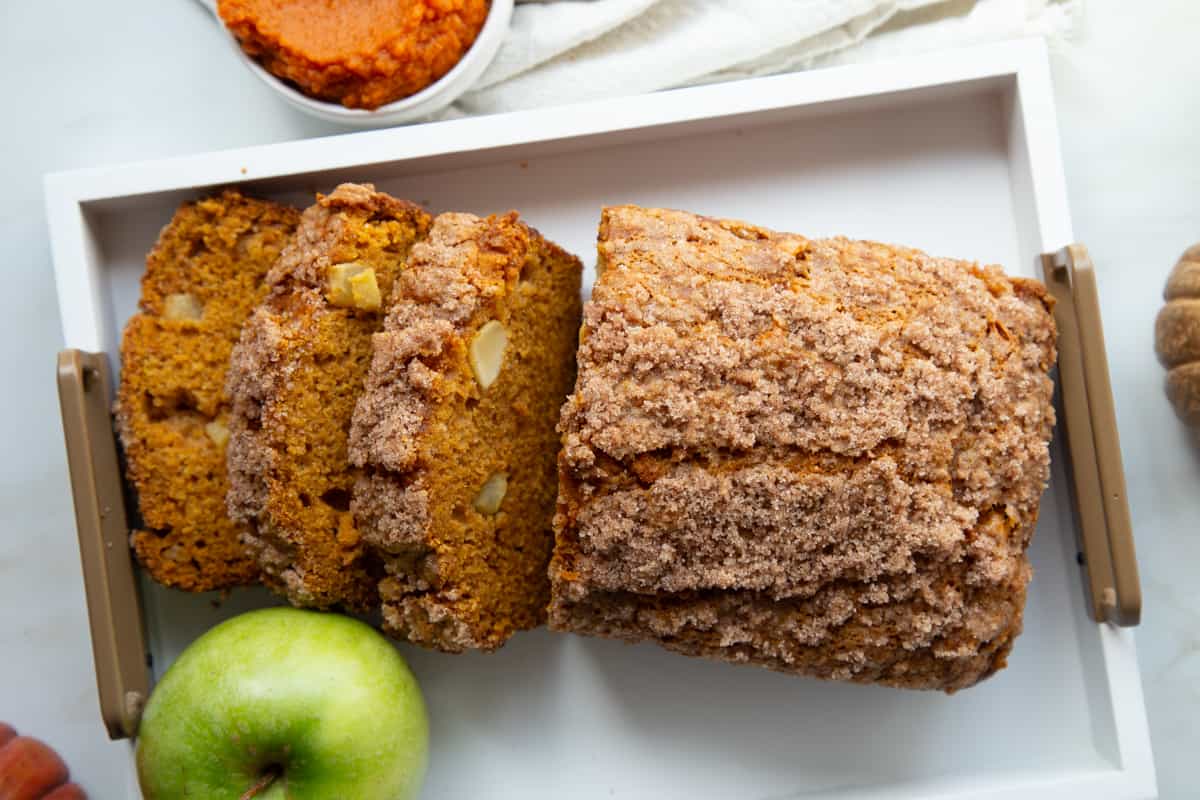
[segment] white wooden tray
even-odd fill
[[[47,176],[47,202],[66,347],[116,354],[123,322],[134,312],[145,254],[179,203],[225,183],[301,205],[344,180],[366,181],[430,207],[486,213],[516,208],[543,233],[583,257],[590,276],[600,206],[615,203],[671,206],[815,236],[838,234],[914,245],[935,254],[1000,263],[1012,273],[1041,277],[1037,257],[1072,242],[1045,51],[1039,41],[1022,41],[906,60],[699,88],[576,106],[473,119]],[[1141,798],[1155,796],[1155,781],[1132,632],[1091,620],[1076,560],[1076,534],[1060,434],[1052,452],[1054,468],[1031,553],[1035,570],[1024,627],[1006,671],[956,696],[837,684],[676,656],[659,649],[537,631],[518,635],[497,654],[450,656],[401,645],[427,695],[432,723],[432,764],[424,796],[431,798],[934,798]],[[275,601],[262,590],[237,591],[226,601],[172,591],[141,581],[148,645],[156,676],[199,632],[233,613]]]

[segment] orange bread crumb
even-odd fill
[[[190,591],[207,591],[252,583],[257,579],[258,567],[239,541],[241,528],[225,515],[225,441],[229,403],[223,387],[230,354],[246,316],[265,294],[264,276],[291,235],[300,214],[290,207],[248,198],[233,190],[182,206],[163,231],[147,259],[138,313],[128,321],[121,345],[121,379],[115,413],[127,464],[127,476],[137,493],[142,525],[132,533],[132,543],[141,565],[159,583]]]
[[[382,555],[388,574],[381,586],[385,632],[416,643],[449,651],[499,648],[515,631],[543,624],[550,592],[546,570],[551,551],[558,443],[555,428],[561,404],[574,379],[574,353],[579,325],[581,268],[579,260],[545,239],[511,213],[482,219],[469,214],[438,215],[428,240],[414,247],[407,270],[400,277],[384,331],[374,336],[372,365],[355,414],[350,443],[351,460],[365,468],[354,489],[354,509],[366,541]]]
[[[372,310],[341,304],[333,278],[348,264],[369,272],[378,296],[388,296],[412,245],[427,234],[431,218],[419,207],[378,192],[368,185],[344,184],[305,211],[296,235],[268,277],[271,293],[249,318],[231,360],[228,387],[234,404],[230,420],[228,509],[231,516],[250,525],[246,540],[263,571],[263,581],[296,605],[369,610],[377,605],[377,583],[382,569],[365,549],[349,508],[356,472],[349,466],[346,432],[371,359],[371,337],[383,324],[381,304]]]

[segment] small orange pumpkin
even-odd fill
[[[86,795],[76,783],[68,783],[69,775],[67,766],[56,752],[40,740],[26,736],[18,736],[11,726],[0,722],[0,800],[86,800]]]
[[[1200,434],[1200,243],[1185,251],[1169,276],[1164,293],[1166,304],[1157,316],[1155,336],[1157,353],[1160,360],[1168,369],[1166,384],[1167,394],[1181,420]]]

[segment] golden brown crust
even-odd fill
[[[487,0],[384,0],[350,3],[315,0],[281,3],[274,0],[218,0],[219,13],[244,50],[273,74],[295,84],[306,94],[353,108],[372,109],[418,92],[448,73],[470,48],[489,14]]]
[[[378,566],[365,550],[348,506],[356,474],[347,459],[346,432],[370,359],[371,335],[381,327],[382,313],[332,305],[327,296],[329,271],[332,265],[352,262],[371,267],[381,293],[386,297],[413,244],[427,234],[431,219],[421,208],[376,191],[369,185],[346,184],[305,211],[297,234],[268,277],[272,292],[249,318],[231,360],[228,388],[234,403],[230,421],[228,511],[233,518],[248,523],[247,544],[263,569],[264,581],[297,605],[368,610],[377,606]]]
[[[132,543],[141,565],[159,583],[190,591],[221,589],[255,582],[259,570],[239,541],[240,527],[225,515],[224,500],[227,488],[222,437],[207,425],[223,426],[230,407],[223,386],[229,356],[246,316],[267,290],[263,278],[295,228],[299,214],[288,206],[247,198],[230,189],[220,195],[183,205],[162,232],[147,260],[139,312],[127,322],[121,346],[121,379],[115,413],[127,464],[127,476],[137,492],[143,527],[132,534]],[[192,298],[202,313],[199,319],[172,319],[165,316],[170,296]]]
[[[1029,569],[1025,554],[1048,471],[1055,330],[1045,289],[1035,281],[1008,278],[997,268],[931,257],[912,249],[841,239],[818,240],[667,210],[620,207],[604,210],[600,233],[600,275],[584,314],[576,390],[563,409],[557,544],[552,569],[551,627],[634,639],[655,637],[672,649],[824,677],[951,690],[971,685],[1001,667],[1019,627]]]
[[[543,624],[549,592],[546,570],[552,542],[558,410],[574,378],[574,352],[580,313],[581,262],[546,240],[511,214],[483,219],[467,214],[440,214],[428,240],[413,248],[409,268],[400,278],[383,333],[375,335],[373,362],[351,429],[351,459],[367,469],[354,489],[354,509],[367,542],[381,553],[389,574],[381,586],[385,631],[405,639],[447,651],[497,648],[515,631]],[[484,390],[473,375],[467,351],[482,325],[500,323],[509,335],[503,365],[494,383]],[[499,472],[507,477],[507,491],[495,514],[472,505],[484,483]]]

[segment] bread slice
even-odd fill
[[[121,347],[121,376],[115,412],[129,479],[137,494],[141,522],[130,538],[140,564],[157,582],[188,591],[224,589],[257,581],[258,568],[239,540],[242,529],[225,514],[224,498],[228,487],[224,463],[229,403],[223,387],[229,358],[245,318],[266,292],[264,277],[296,227],[300,212],[284,205],[253,199],[229,189],[218,195],[183,205],[162,232],[146,261],[139,309],[126,325]]]
[[[584,315],[576,390],[563,409],[559,508],[549,624],[557,630],[658,642],[671,650],[826,678],[953,691],[973,684],[1001,668],[1019,631],[1030,569],[1026,554],[1048,473],[1048,445],[1054,421],[1049,371],[1055,359],[1055,328],[1046,291],[1037,281],[1006,277],[997,267],[928,256],[919,250],[840,238],[816,239],[676,211],[626,206],[604,209],[600,227],[600,273]]]
[[[551,549],[558,411],[574,380],[574,357],[580,314],[581,262],[520,221],[515,213],[483,219],[458,213],[437,216],[429,240],[414,246],[407,271],[401,274],[383,332],[374,337],[372,365],[351,429],[351,459],[365,470],[355,486],[353,507],[365,541],[383,557],[388,575],[381,585],[384,629],[394,636],[446,651],[498,648],[516,631],[543,624],[550,592],[546,572]]]
[[[234,404],[230,421],[228,510],[232,517],[248,524],[247,544],[263,570],[264,581],[295,605],[369,610],[377,605],[378,564],[369,557],[349,508],[356,473],[347,456],[347,431],[371,359],[371,337],[383,325],[384,303],[414,243],[426,236],[432,219],[419,207],[377,191],[370,185],[343,184],[305,211],[295,238],[268,277],[271,293],[249,318],[232,358],[228,387]]]

